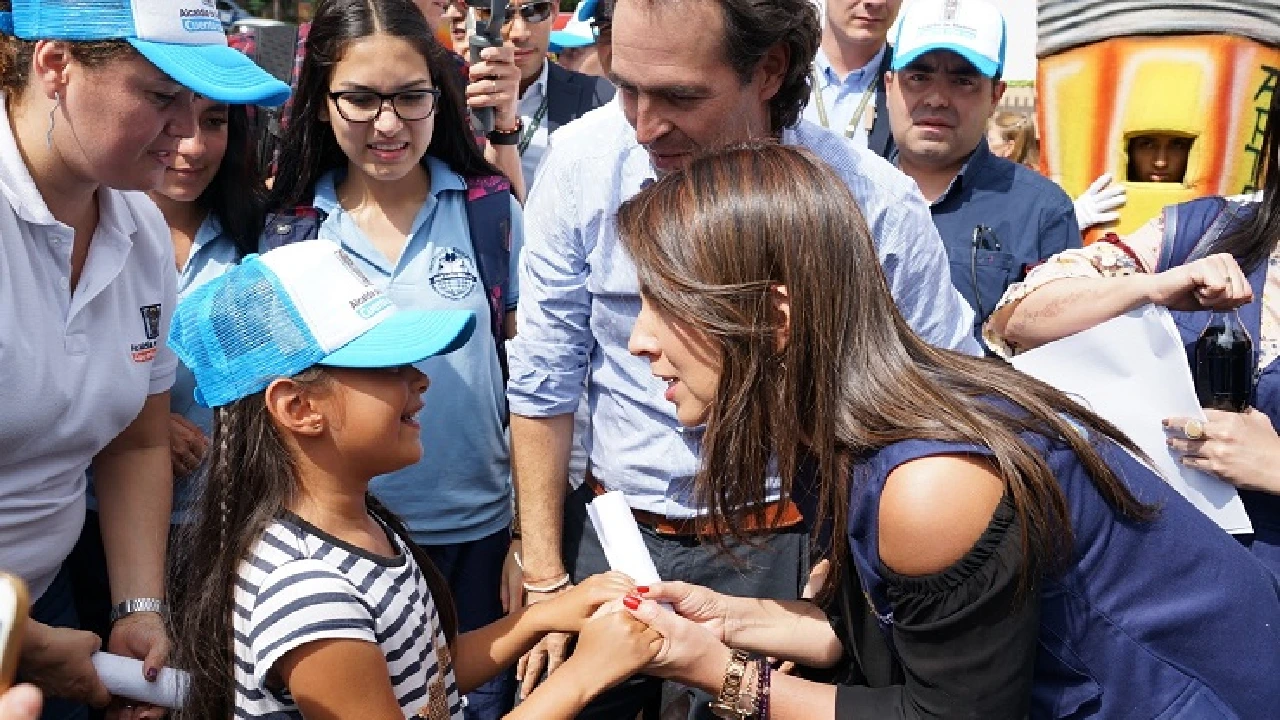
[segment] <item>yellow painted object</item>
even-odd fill
[[[1163,206],[1210,194],[1229,195],[1254,191],[1250,184],[1260,157],[1260,141],[1271,96],[1280,82],[1280,49],[1234,35],[1164,35],[1109,38],[1040,58],[1037,80],[1042,170],[1075,198],[1105,171],[1126,183],[1128,201],[1117,224],[1092,229],[1085,241],[1091,241],[1107,232],[1130,233],[1158,214]],[[1168,133],[1195,137],[1183,183],[1127,182],[1129,136],[1147,133]]]

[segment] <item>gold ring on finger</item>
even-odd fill
[[[1201,440],[1205,438],[1205,429],[1203,421],[1196,419],[1190,419],[1185,424],[1183,428],[1184,435],[1189,439],[1194,440]]]

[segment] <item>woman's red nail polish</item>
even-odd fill
[[[146,674],[147,680],[154,682],[158,677],[158,670],[154,668],[147,670]]]
[[[640,604],[640,599],[632,595],[628,595],[623,598],[623,605],[632,610],[637,610]]]
[[[649,586],[637,586],[635,591],[641,594],[645,594],[649,592]]]

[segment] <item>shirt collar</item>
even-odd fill
[[[937,205],[948,199],[953,193],[958,192],[963,188],[965,180],[971,173],[975,175],[980,172],[987,163],[988,159],[993,157],[990,152],[987,140],[983,137],[963,165],[944,193],[935,200],[931,205]]]
[[[549,60],[544,59],[542,67],[536,80],[526,90],[523,96],[519,99],[517,112],[521,115],[532,115],[537,109],[547,95],[547,87],[549,71]]]
[[[198,229],[192,242],[192,246],[188,262],[199,253],[201,249],[217,240],[222,234],[222,227],[214,212],[208,212]]]
[[[819,47],[815,59],[815,65],[821,78],[826,86],[839,85],[868,86],[879,70],[889,46],[885,44],[875,56],[866,65],[850,72],[842,79],[837,74],[823,48]]]
[[[430,177],[430,195],[438,199],[441,194],[449,190],[465,191],[467,187],[465,179],[451,168],[447,163],[432,156],[428,155],[423,158]],[[317,209],[328,215],[342,210],[337,197],[336,185],[346,176],[347,171],[345,167],[331,170],[323,174],[316,183],[312,205]]]

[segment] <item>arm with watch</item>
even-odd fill
[[[480,61],[472,64],[468,69],[469,83],[466,88],[467,104],[472,109],[493,108],[493,129],[487,133],[484,149],[485,158],[503,172],[511,182],[513,195],[523,203],[526,193],[526,180],[523,176],[521,157],[517,148],[523,128],[517,109],[519,94],[520,71],[514,63],[515,46],[508,42],[500,47],[487,47],[480,51]]]
[[[150,394],[136,419],[95,457],[93,463],[103,542],[112,596],[111,629],[106,651],[142,660],[145,678],[153,681],[166,662],[171,647],[163,618],[166,549],[170,524],[172,481],[169,435],[169,392]]]

